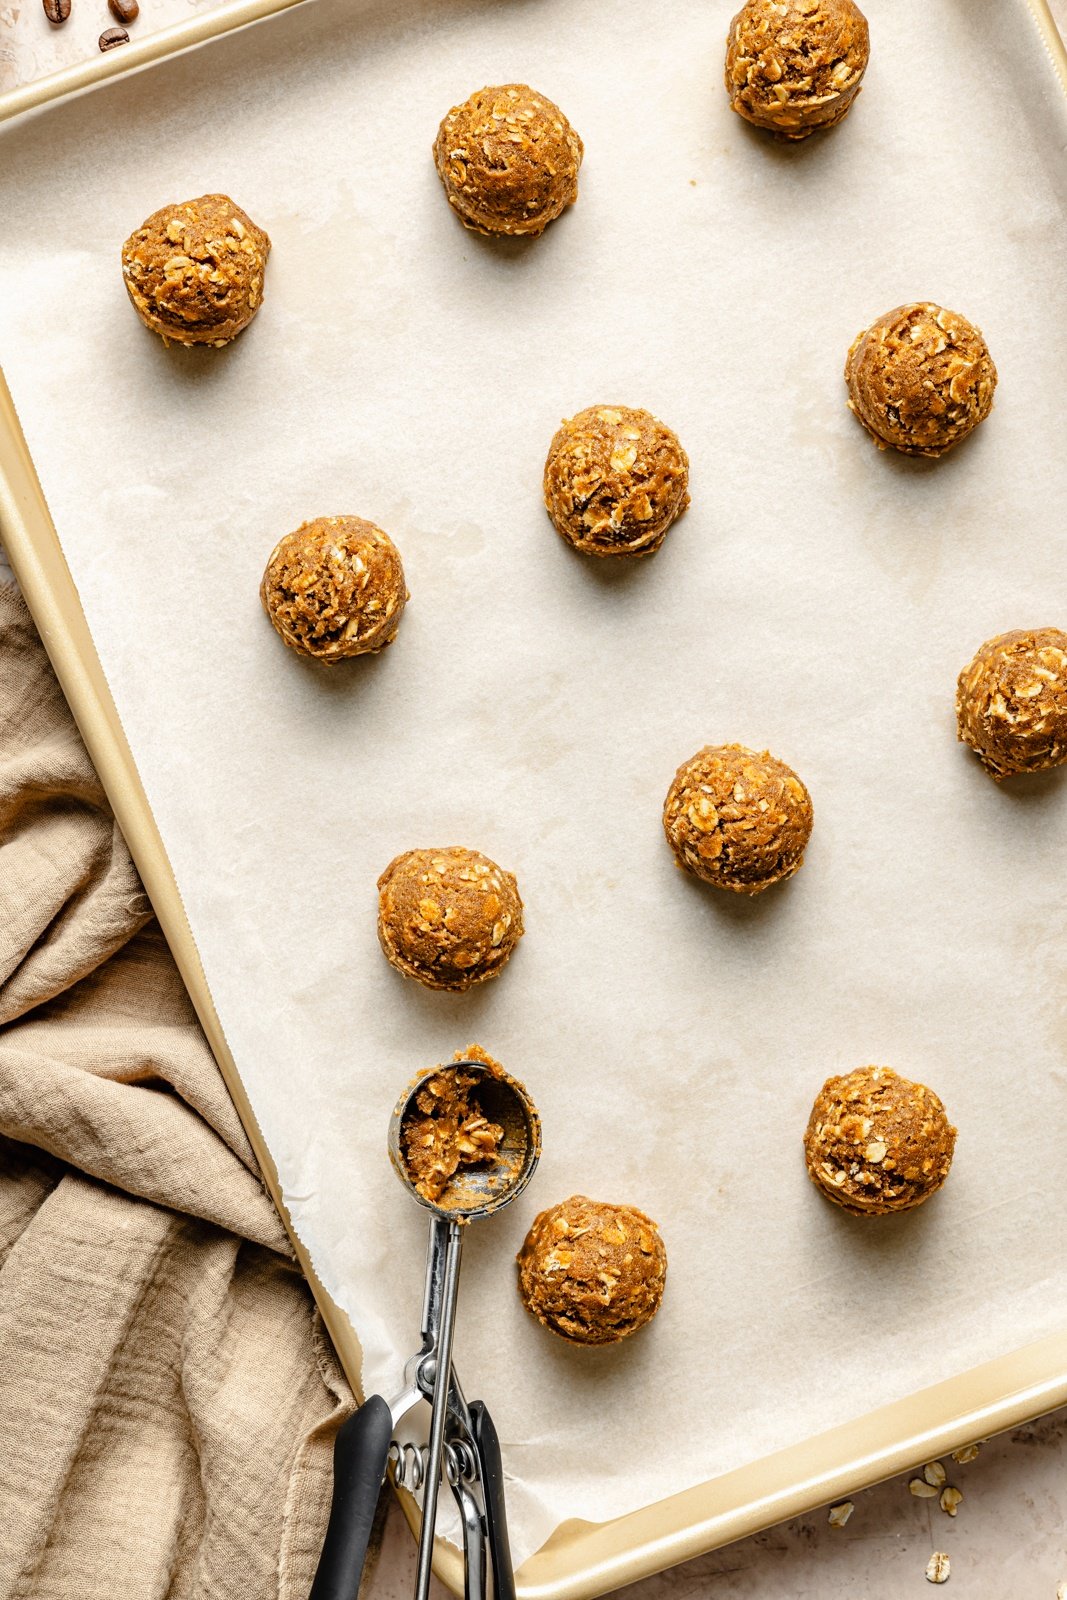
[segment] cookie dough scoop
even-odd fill
[[[582,553],[598,557],[643,557],[657,552],[672,525],[690,505],[688,456],[672,429],[644,409],[613,405],[594,405],[563,421],[552,440],[543,472],[543,499],[554,528],[567,543]]]
[[[666,1278],[667,1254],[656,1223],[636,1207],[599,1202],[575,1195],[536,1216],[517,1257],[519,1294],[526,1309],[544,1328],[575,1345],[594,1346],[615,1345],[649,1323],[660,1307]]]
[[[298,654],[329,664],[382,650],[395,639],[409,595],[399,552],[390,537],[373,523],[354,516],[314,518],[282,538],[271,553],[261,582],[260,597],[270,622],[286,645]]]
[[[433,150],[434,161],[450,206],[467,228],[484,235],[537,236],[576,200],[584,144],[558,106],[526,84],[510,83],[482,88],[447,113],[440,124]]]
[[[501,973],[523,933],[523,906],[515,876],[481,853],[457,846],[405,851],[388,864],[379,879],[378,939],[384,954],[396,971],[432,989],[462,992]]]
[[[911,1209],[927,1201],[944,1183],[951,1167],[957,1131],[949,1122],[943,1103],[933,1089],[902,1077],[886,1066],[864,1066],[845,1076],[828,1078],[814,1101],[804,1138],[806,1165],[811,1181],[832,1203],[856,1215],[878,1215]]]
[[[725,63],[725,81],[732,109],[747,121],[786,140],[797,141],[837,124],[846,116],[859,93],[869,58],[869,29],[865,16],[853,0],[748,0],[730,24]]]
[[[962,441],[990,414],[998,372],[981,331],[960,314],[928,301],[904,304],[879,317],[856,337],[848,352],[845,371],[849,407],[881,449],[890,447],[905,455],[936,458]]]
[[[1046,770],[1067,764],[1067,632],[1054,628],[1009,631],[985,642],[958,677],[956,700],[958,738],[976,753],[987,771],[997,782],[1006,777]]]
[[[392,1401],[372,1394],[340,1428],[334,1448],[334,1490],[328,1527],[310,1600],[352,1600],[359,1589],[383,1479],[391,1464],[395,1484],[421,1496],[421,1524],[415,1600],[428,1600],[440,1483],[446,1475],[458,1508],[463,1530],[466,1596],[484,1600],[490,1573],[495,1600],[514,1600],[515,1589],[506,1522],[503,1469],[497,1432],[482,1401],[467,1402],[451,1364],[462,1249],[467,1224],[499,1211],[522,1192],[536,1168],[541,1149],[539,1116],[526,1088],[476,1045],[422,1074],[402,1094],[389,1124],[388,1149],[393,1166],[411,1197],[431,1214],[420,1347],[406,1364],[404,1387]],[[428,1444],[410,1443],[410,1414],[423,1409],[430,1404]]]
[[[680,867],[704,881],[731,892],[754,896],[793,876],[801,866],[813,825],[813,806],[806,786],[792,769],[767,751],[760,752],[738,744],[704,747],[678,768],[667,794],[663,811],[664,832]]]
[[[162,337],[165,343],[225,345],[247,327],[262,305],[265,272],[272,241],[228,195],[215,193],[160,208],[126,239],[122,252],[122,274],[129,298],[145,326]]]

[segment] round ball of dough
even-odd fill
[[[1067,763],[1067,633],[1055,628],[1010,631],[986,641],[957,679],[956,707],[959,739],[972,748],[994,778],[1041,771]]]
[[[663,816],[665,833],[680,865],[705,881],[734,892],[753,895],[792,876],[800,867],[813,825],[812,803],[807,788],[792,769],[765,751],[760,753],[738,744],[704,747],[679,768],[667,794]]]
[[[500,973],[523,933],[523,908],[515,876],[482,854],[459,847],[411,850],[396,857],[379,877],[379,939],[387,959],[400,972],[431,988],[463,991]]]
[[[852,0],[748,0],[731,24],[726,51],[725,80],[733,110],[753,124],[795,142],[844,118],[859,92],[869,57],[869,32],[866,18]]]
[[[575,549],[597,556],[645,556],[660,548],[671,525],[688,507],[688,458],[673,431],[645,410],[619,406],[592,406],[563,422],[552,440],[545,466],[543,484],[545,504],[555,528]]]
[[[145,325],[169,343],[225,345],[246,327],[261,305],[270,238],[226,194],[209,194],[187,202],[166,206],[152,214],[125,242],[122,252],[123,279],[132,302]]]
[[[547,1329],[572,1342],[585,1345],[615,1344],[648,1323],[659,1308],[664,1289],[667,1261],[665,1248],[655,1223],[634,1207],[605,1204],[575,1196],[537,1215],[517,1256],[519,1293],[527,1309]]]
[[[932,303],[920,302],[900,306],[880,317],[856,338],[848,353],[845,370],[850,408],[882,449],[889,446],[907,455],[937,457],[966,437],[989,414],[998,377],[982,333],[961,315]]]
[[[357,517],[335,517],[309,520],[279,542],[268,561],[261,584],[261,598],[269,619],[286,644],[301,654],[328,663],[381,650],[394,640],[408,596],[400,555],[389,536],[372,523]]]
[[[812,1180],[835,1204],[852,1213],[874,1215],[910,1209],[925,1201],[945,1183],[951,1164],[957,1131],[950,1123],[940,1098],[930,1088],[899,1076],[889,1067],[865,1066],[847,1075],[828,1079],[815,1100],[804,1138],[807,1169]]]
[[[449,111],[441,123],[434,146],[434,160],[451,206],[467,227],[485,235],[538,235],[578,197],[577,177],[583,154],[583,143],[558,106],[526,85],[514,83],[483,88]]]

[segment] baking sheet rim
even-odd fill
[[[264,19],[299,3],[303,0],[226,0],[218,9],[196,15],[190,19],[132,38],[130,44],[98,54],[0,94],[0,124],[96,87],[111,80],[145,68]]]
[[[1067,1329],[836,1427],[607,1523],[563,1522],[517,1573],[518,1600],[588,1600],[871,1485],[961,1445],[1017,1426],[1067,1402]],[[359,1394],[360,1344],[348,1317],[325,1292],[286,1212],[273,1163],[225,1039],[171,866],[144,791],[4,379],[0,369],[0,537],[121,827],[274,1200],[349,1380]],[[236,0],[220,9],[156,34],[129,49],[67,69],[0,97],[0,122],[214,39],[302,0]],[[1066,95],[1067,52],[1046,0],[1025,0]],[[438,1540],[434,1571],[454,1594],[463,1592],[462,1560],[454,1546]],[[419,1518],[411,1496],[401,1493],[405,1514],[414,1528]]]

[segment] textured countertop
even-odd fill
[[[941,1511],[937,1497],[918,1498],[908,1490],[909,1474],[854,1497],[854,1508],[844,1526],[832,1526],[826,1507],[625,1590],[628,1600],[683,1600],[691,1596],[721,1596],[736,1600],[894,1600],[932,1593],[924,1574],[932,1551],[945,1551],[951,1560],[951,1594],[977,1600],[1067,1600],[1067,1407],[1027,1427],[990,1442],[966,1465],[945,1459],[947,1481],[964,1493],[955,1519]],[[0,92],[31,80],[94,51],[97,34],[114,23],[104,0],[73,0],[70,23],[53,30],[43,15],[41,0],[0,0]],[[396,1506],[388,1513],[381,1552],[364,1592],[375,1600],[407,1600],[414,1588],[414,1546]],[[215,0],[142,0],[142,13],[130,33],[168,24],[210,7]],[[1060,27],[1067,34],[1067,0],[1051,0]]]

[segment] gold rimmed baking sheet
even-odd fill
[[[744,633],[732,634],[725,612],[749,604],[757,588],[776,625],[763,639],[804,630],[858,574],[848,564],[858,543],[877,574],[885,612],[968,621],[952,611],[952,591],[966,586],[975,612],[1001,603],[1033,605],[1052,594],[1051,559],[1056,549],[1035,544],[1023,571],[1006,576],[996,529],[982,524],[1010,512],[999,480],[1022,466],[1016,536],[1051,512],[1055,469],[1051,481],[1040,464],[1040,441],[1051,417],[1042,382],[1051,353],[1031,341],[1037,274],[1021,271],[1012,291],[1020,314],[1018,326],[994,291],[994,266],[980,242],[958,269],[920,216],[901,242],[888,228],[889,198],[900,206],[914,185],[873,186],[868,219],[849,188],[860,169],[849,165],[860,152],[883,173],[874,143],[890,128],[891,42],[905,40],[920,7],[871,12],[877,38],[882,37],[882,86],[874,75],[852,118],[820,154],[810,148],[797,158],[763,146],[731,121],[694,127],[683,109],[713,85],[720,21],[699,16],[686,53],[680,33],[644,37],[643,120],[627,109],[589,105],[582,129],[590,154],[579,209],[544,240],[537,254],[482,246],[448,227],[431,174],[393,192],[373,166],[363,171],[351,152],[381,151],[376,139],[391,114],[414,120],[405,161],[426,160],[421,117],[434,121],[409,92],[413,82],[433,84],[432,100],[448,102],[444,84],[455,79],[457,96],[471,85],[471,38],[483,27],[484,75],[503,60],[494,7],[465,7],[462,49],[453,30],[453,7],[416,7],[418,26],[373,10],[350,18],[354,56],[358,44],[368,107],[345,145],[344,172],[339,172],[331,206],[309,185],[286,204],[263,188],[259,163],[277,149],[281,180],[295,192],[297,175],[318,145],[296,114],[305,102],[271,105],[271,118],[243,106],[243,130],[226,155],[239,197],[276,238],[266,311],[245,340],[213,366],[178,363],[143,336],[120,299],[112,302],[113,259],[98,277],[95,254],[118,225],[110,213],[49,266],[49,304],[61,304],[64,270],[78,290],[79,330],[89,340],[100,339],[92,368],[134,373],[147,366],[166,408],[135,390],[126,394],[94,391],[95,377],[81,369],[78,406],[67,411],[46,382],[32,386],[18,354],[8,372],[51,506],[51,519],[10,415],[4,431],[4,538],[244,1116],[250,1121],[254,1104],[283,1167],[284,1195],[338,1299],[346,1300],[345,1252],[359,1246],[325,1233],[318,1171],[294,1169],[292,1148],[279,1136],[277,1103],[265,1087],[259,1050],[249,1048],[246,1018],[234,1016],[235,991],[259,983],[258,968],[270,951],[232,944],[224,961],[188,841],[174,832],[175,797],[195,810],[204,797],[188,782],[200,745],[181,718],[229,716],[228,694],[190,680],[191,706],[169,708],[183,731],[162,740],[130,681],[143,674],[146,660],[165,678],[177,662],[173,630],[197,630],[213,662],[215,643],[202,605],[190,607],[207,560],[213,597],[239,593],[276,522],[294,521],[325,485],[331,496],[359,496],[359,506],[388,525],[408,555],[414,602],[396,658],[377,664],[361,680],[297,676],[294,664],[276,654],[253,605],[235,621],[245,660],[236,662],[230,693],[247,692],[241,716],[251,716],[257,693],[273,716],[300,716],[287,730],[314,777],[330,766],[340,743],[347,753],[373,728],[374,700],[398,694],[424,740],[434,733],[422,720],[431,686],[395,676],[415,668],[449,624],[448,603],[469,584],[479,604],[463,613],[468,626],[492,617],[492,596],[534,578],[523,594],[528,607],[552,601],[538,616],[539,630],[556,628],[551,611],[564,609],[564,633],[549,632],[555,662],[575,669],[562,674],[567,695],[578,691],[595,700],[602,724],[624,730],[628,725],[616,680],[596,675],[622,616],[627,652],[654,650],[641,658],[632,698],[656,671],[673,686],[676,667],[710,658],[691,653],[704,647],[693,621],[711,619],[736,659]],[[541,854],[505,820],[522,804],[533,822],[555,787],[566,787],[568,763],[553,752],[559,705],[546,717],[538,640],[519,630],[516,651],[493,684],[494,697],[525,676],[536,693],[507,706],[518,726],[533,729],[539,761],[531,767],[521,747],[503,746],[506,783],[470,748],[479,837],[497,830],[497,849],[509,865],[519,865],[532,912],[527,946],[492,994],[471,1005],[390,989],[391,975],[364,963],[368,862],[386,837],[379,830],[371,847],[360,837],[384,826],[370,793],[341,789],[349,834],[327,877],[336,881],[326,914],[308,927],[308,966],[282,991],[298,1015],[286,1020],[302,1092],[321,1121],[314,1129],[332,1159],[351,1141],[367,1161],[380,1142],[372,1079],[358,1076],[361,1040],[375,1047],[384,1063],[382,1093],[390,1103],[402,1063],[404,1072],[424,1059],[486,1033],[489,1047],[511,1027],[511,1053],[500,1051],[531,1085],[546,1117],[546,1153],[557,1186],[590,1158],[583,1152],[590,1137],[606,1137],[617,1147],[623,1127],[608,1115],[590,1126],[574,1064],[585,1070],[596,1060],[582,1007],[566,1002],[546,958],[560,939],[571,969],[588,973],[590,950],[568,945],[568,919],[553,901],[545,864],[560,860],[578,870],[559,827]],[[560,1524],[520,1571],[524,1594],[590,1596],[905,1466],[958,1441],[1010,1425],[1067,1397],[1067,1341],[1059,1331],[1055,1279],[1016,1288],[1015,1337],[990,1359],[959,1362],[946,1373],[944,1346],[959,1333],[954,1317],[930,1344],[926,1284],[918,1268],[942,1267],[936,1253],[947,1237],[964,1253],[969,1247],[961,1203],[976,1211],[977,1157],[966,1157],[921,1228],[893,1233],[878,1275],[891,1285],[879,1315],[897,1315],[902,1333],[927,1341],[920,1348],[928,1381],[916,1383],[873,1411],[871,1391],[853,1384],[851,1375],[829,1431],[814,1426],[780,1448],[759,1448],[669,1497],[643,1489],[640,1501],[623,1516],[556,1519]],[[591,397],[586,391],[601,382],[645,386],[642,396],[678,426],[694,460],[694,508],[654,565],[629,581],[597,588],[585,570],[566,563],[539,519],[527,515],[525,501],[536,509],[538,449],[557,417]],[[883,258],[890,246],[913,278],[926,258],[940,294],[984,323],[1003,371],[1000,406],[982,436],[941,467],[916,471],[877,457],[841,415],[837,344],[855,331],[862,305],[870,314],[887,298],[890,275]],[[504,1416],[514,1501],[521,1522],[534,1468],[550,1468],[556,1439],[572,1453],[581,1441],[571,1424],[581,1418],[584,1392],[610,1396],[611,1368],[577,1371],[514,1314],[503,1264],[511,1235],[487,1243],[484,1254],[474,1254],[470,1293],[474,1304],[495,1307],[498,1283],[505,1348],[495,1354],[470,1337],[463,1353],[464,1380]],[[809,738],[804,773],[821,777],[815,799],[822,833],[799,881],[776,911],[729,920],[668,876],[655,880],[671,915],[656,925],[657,943],[677,956],[680,924],[695,928],[726,965],[742,951],[759,966],[761,942],[779,955],[798,946],[782,945],[783,928],[799,939],[833,876],[830,851],[848,832],[829,778],[838,770],[840,727],[852,727],[847,715],[822,740]],[[744,1397],[743,1415],[722,1414],[719,1434],[700,1419],[701,1391],[683,1397],[710,1463],[731,1427],[741,1442],[766,1436],[766,1419],[757,1414],[761,1394],[780,1403],[772,1272],[771,1302],[741,1325],[730,1320],[741,1261],[729,1256],[728,1222],[734,1200],[727,1194],[700,1192],[707,1205],[709,1247],[723,1248],[719,1294],[701,1295],[704,1315],[687,1324],[695,1338],[711,1338],[717,1365],[708,1382],[726,1381]],[[1021,108],[1023,130],[1003,154],[1051,157],[1065,114],[1040,38],[1021,4],[998,18],[976,19],[946,2],[934,13],[946,59],[971,42],[970,78],[992,90],[991,61]],[[822,284],[827,259],[835,261],[836,297],[848,296],[848,323],[823,290],[809,313],[814,347],[833,359],[788,350],[785,376],[793,415],[777,407],[761,354],[786,332],[799,304],[783,276],[781,324],[773,324],[775,296],[746,305],[738,294],[744,277],[762,283],[760,252],[736,233],[744,206],[771,206],[794,247],[793,275],[806,275],[813,294]],[[680,1263],[661,1323],[621,1369],[639,1384],[638,1401],[671,1399],[659,1431],[633,1419],[643,1445],[676,1457],[684,1421],[676,1396],[659,1396],[651,1363],[671,1335],[670,1317],[689,1307],[704,1263],[691,1258],[667,1174],[657,1167],[647,1142],[625,1175],[629,1197],[655,1210]],[[744,256],[735,271],[717,257],[714,262],[691,259],[705,273],[683,284],[649,274],[638,225],[665,215],[648,185],[656,166],[647,127],[665,122],[711,239]],[[339,12],[317,7],[260,31],[250,54],[231,44],[198,59],[196,72],[177,62],[159,74],[173,100],[193,104],[202,86],[193,79],[260,67],[256,82],[277,74],[286,89],[287,62],[296,61],[303,93],[329,65],[315,66],[327,41],[336,46]],[[835,617],[853,640],[874,638],[884,673],[863,710],[873,719],[896,692],[912,696],[922,730],[919,753],[922,771],[934,773],[950,735],[939,709],[949,665],[959,665],[956,637],[938,637],[928,696],[893,653],[893,635],[879,638],[880,611]],[[932,806],[936,826],[948,829],[954,804],[986,809],[988,846],[1012,815],[1047,855],[1059,841],[1054,787],[1045,786],[1033,802],[1002,802],[992,787],[973,786],[970,767],[952,766],[953,782],[963,786]],[[314,332],[308,319],[323,318],[322,336],[343,325],[352,344],[353,367],[325,369],[328,411],[303,408],[299,420],[286,416],[282,347],[298,354]],[[767,1080],[768,1063],[781,1060],[781,1042],[761,1039],[752,1071],[759,1111],[776,1116],[771,1091],[784,1081],[790,1099],[770,1145],[777,1148],[810,1098],[811,1077],[837,1046],[831,1026],[818,1038],[805,1037],[798,1072]],[[648,703],[633,742],[656,755],[641,807],[652,807],[668,747],[678,759],[700,740],[716,700],[709,674],[668,739],[654,727],[677,712],[674,696]],[[311,1037],[308,1020],[338,991],[353,994],[347,1029],[330,1033],[338,1051],[354,1056],[359,1093],[317,1090],[298,1048]],[[270,744],[274,772],[250,773],[196,818],[202,840],[205,828],[223,828],[240,856],[260,802],[248,804],[260,781],[285,784],[283,750]],[[597,337],[584,341],[579,323],[611,301],[610,266],[602,243],[622,224],[635,241],[630,246],[633,310],[622,348],[614,328],[592,324]],[[853,1235],[842,1233],[817,1210],[800,1173],[788,1204],[815,1230],[801,1268],[845,1251],[845,1267],[861,1277],[866,1269]],[[777,480],[773,444],[786,437],[790,453],[819,484],[843,483],[842,498],[809,524],[805,553],[789,543],[789,522],[811,515],[803,473],[787,487]],[[543,54],[533,25],[513,40],[580,125],[585,70],[578,55],[570,66]],[[963,1127],[971,1129],[971,1151],[982,1149],[978,1081],[989,1088],[990,1063],[969,1074],[945,1064],[929,1070]],[[204,160],[198,150],[169,153],[157,178],[162,192],[141,198],[146,184],[137,172],[121,173],[113,211],[137,219],[177,186],[183,162]],[[1014,226],[1047,243],[1058,195],[1036,164],[1014,198]],[[927,167],[925,181],[934,194],[954,178],[959,215],[948,223],[950,245],[972,237],[977,173],[949,171],[947,156]],[[444,807],[450,829],[474,813],[471,790],[442,781],[441,747],[428,742],[432,792],[416,820],[429,826],[430,803]],[[508,1417],[501,1366],[538,1363],[544,1381],[542,1406],[524,1420]],[[947,1051],[945,1025],[935,1016],[934,993],[913,957],[894,971],[908,984],[895,1035],[898,1050],[910,1025],[904,1016],[930,1007],[939,1053]],[[423,299],[471,334],[468,363],[450,346],[451,363],[443,371],[427,327],[409,301]],[[84,135],[98,155],[110,135],[87,110],[90,101],[61,109],[48,119],[60,152]],[[632,1033],[634,1050],[663,1071],[692,1046],[682,1019],[675,1030],[657,1025],[645,1038]],[[518,414],[513,431],[496,440],[510,464],[498,482],[492,460],[470,459],[471,441],[492,435],[501,393]],[[614,938],[613,896],[625,892],[593,877],[576,905],[598,934]],[[551,1000],[552,1033],[538,1037],[538,1059],[523,1059],[518,1026],[506,1011]],[[269,473],[249,485],[241,471],[242,458],[262,448],[264,431],[273,452],[292,475],[291,504]],[[725,1111],[733,1072],[750,1066],[737,1036],[706,1071]],[[421,1232],[412,1220],[390,1209],[391,1250],[410,1263],[414,1283]],[[41,321],[32,332],[45,372],[68,350],[72,331]],[[232,444],[226,474],[211,456],[210,440],[183,430],[201,412]],[[451,714],[480,719],[492,715],[478,682],[460,686]],[[680,181],[671,189],[671,171],[661,172],[680,219],[672,245],[696,244]],[[367,1213],[355,1189],[346,1189],[328,1207],[349,1232]],[[659,840],[626,837],[642,872],[659,873]],[[814,566],[829,543],[842,567],[805,590],[804,561]],[[358,1348],[342,1318],[333,1313],[332,1327],[353,1378],[358,1379]],[[1011,1209],[999,1198],[987,1226],[1006,1249],[1014,1235]],[[310,266],[338,290],[310,307],[300,297]],[[785,565],[811,612],[809,620],[792,610],[774,571]],[[133,84],[113,89],[127,120],[140,116],[144,88]],[[289,870],[273,886],[294,917],[304,914]],[[907,953],[889,921],[877,931],[890,963]],[[471,500],[473,470],[492,514],[473,519],[462,510]],[[586,1475],[596,1476],[602,1446],[599,1434],[585,1434]],[[743,524],[741,486],[759,484],[775,515],[767,516],[759,492]],[[677,606],[678,586],[694,592],[701,618],[687,620]],[[733,384],[748,436],[731,422],[722,392]],[[367,1012],[386,1008],[393,1037],[383,1045]],[[1013,929],[1012,961],[1023,961],[1034,930]],[[649,946],[617,945],[620,975],[633,957],[649,957]],[[440,62],[414,73],[431,28]],[[765,403],[746,413],[746,374],[752,371]],[[117,594],[136,622],[125,635],[108,597]],[[690,319],[683,342],[671,322],[675,294]],[[386,229],[377,225],[391,192],[405,203]],[[770,699],[747,701],[745,714],[774,721]],[[802,728],[795,706],[777,725],[780,740]],[[227,864],[212,860],[212,885],[226,899]],[[936,60],[920,72],[916,93],[936,86]],[[520,501],[514,541],[499,511]],[[367,416],[388,419],[388,440],[368,432]],[[315,747],[317,718],[331,728],[329,749]],[[448,663],[479,667],[449,640]],[[1061,972],[1053,963],[1042,969],[1051,1000]],[[29,240],[28,225],[17,217],[13,238],[18,250]],[[314,810],[319,786],[308,782],[300,799]],[[454,1584],[456,1567],[447,1549],[441,1552],[442,1569]],[[611,155],[611,139],[627,141],[627,162]],[[851,235],[834,209],[854,205]],[[585,648],[577,659],[568,656],[567,631]],[[793,1007],[789,985],[774,991],[774,1001]],[[431,408],[419,410],[421,393],[437,400],[438,427]],[[104,430],[86,413],[108,404]],[[530,1206],[552,1198],[543,1178]],[[849,792],[861,793],[861,775],[850,767]],[[615,62],[609,51],[600,73],[609,84]],[[1041,1218],[1055,1230],[1061,1223],[1045,1203]],[[560,331],[566,336],[541,352],[545,336]],[[867,991],[852,1008],[875,1011]],[[223,1040],[236,1044],[240,1078]],[[164,744],[184,755],[169,768]],[[939,917],[952,916],[948,898],[937,901]],[[920,897],[915,914],[928,917],[932,907]],[[807,1293],[800,1270],[790,1293]],[[758,314],[748,330],[738,308]],[[722,307],[734,307],[731,327],[722,322]],[[77,524],[80,515],[93,519],[91,535]],[[971,563],[989,564],[994,585]],[[596,772],[584,768],[583,785],[595,785]],[[148,599],[153,626],[146,627],[142,609]],[[725,1015],[718,1026],[725,1039],[732,1025]],[[772,1216],[787,1191],[773,1192]],[[440,587],[436,573],[443,569],[452,587]],[[416,822],[398,817],[398,835]],[[670,625],[647,637],[647,623]],[[292,867],[282,839],[277,857]],[[220,907],[223,922],[234,913],[232,903]],[[902,161],[909,153],[908,141],[897,142]],[[409,259],[421,241],[425,260]],[[526,319],[515,334],[517,304]],[[907,818],[900,820],[910,845],[919,835],[907,832]],[[669,1462],[655,1469],[665,1485]],[[931,100],[923,100],[923,116],[932,118]],[[978,156],[992,153],[978,136]],[[409,460],[413,447],[428,466]]]
[[[129,75],[256,23],[305,0],[224,0],[216,8],[162,28],[147,31],[143,24],[127,45],[104,52],[92,50],[82,59],[0,93],[0,124],[31,113],[114,80]]]

